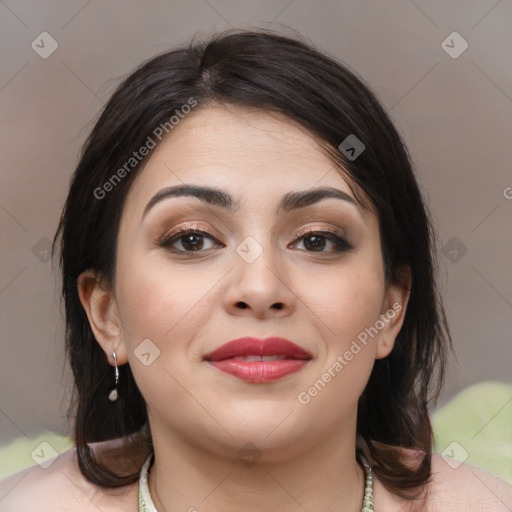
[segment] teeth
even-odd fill
[[[232,358],[233,360],[247,362],[273,361],[282,360],[286,359],[286,356],[282,355],[270,355],[272,356],[266,355],[261,356],[259,355],[249,355],[247,356],[237,356]]]
[[[250,355],[246,356],[237,356],[231,359],[245,362],[254,362],[258,361],[258,362],[262,360],[262,357],[258,355]]]

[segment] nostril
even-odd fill
[[[272,308],[279,310],[283,309],[284,306],[283,303],[277,303],[272,305]],[[242,309],[244,309],[248,308],[248,305],[244,302],[239,302],[235,305],[238,307]]]

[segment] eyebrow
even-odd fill
[[[194,197],[209,205],[225,209],[235,214],[240,208],[240,201],[233,198],[230,194],[223,190],[210,187],[186,184],[168,187],[161,190],[152,197],[145,207],[142,216],[143,219],[149,211],[158,203],[166,199],[174,197]],[[276,214],[286,213],[294,210],[312,205],[324,199],[333,198],[345,201],[356,206],[356,202],[353,197],[341,190],[330,187],[320,187],[303,191],[291,192],[285,194],[281,199],[276,210]]]

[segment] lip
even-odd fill
[[[211,361],[219,361],[239,356],[259,355],[264,356],[282,355],[289,359],[295,359],[304,360],[311,359],[312,355],[291,341],[278,337],[271,337],[264,339],[260,339],[252,337],[245,337],[230,341],[204,356],[204,359]]]
[[[228,342],[204,356],[204,360],[223,372],[230,374],[247,382],[261,383],[274,381],[296,372],[303,368],[312,357],[310,353],[288,340],[278,337],[272,337],[264,339],[245,337]],[[275,356],[275,360],[245,361],[239,359],[250,356]]]

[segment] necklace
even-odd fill
[[[153,502],[149,491],[148,482],[148,472],[153,460],[153,452],[151,452],[147,458],[141,470],[139,481],[138,499],[139,503],[139,512],[158,512]],[[365,485],[363,501],[361,512],[374,512],[373,495],[373,490],[372,469],[365,457],[361,452],[359,454],[365,473]]]

